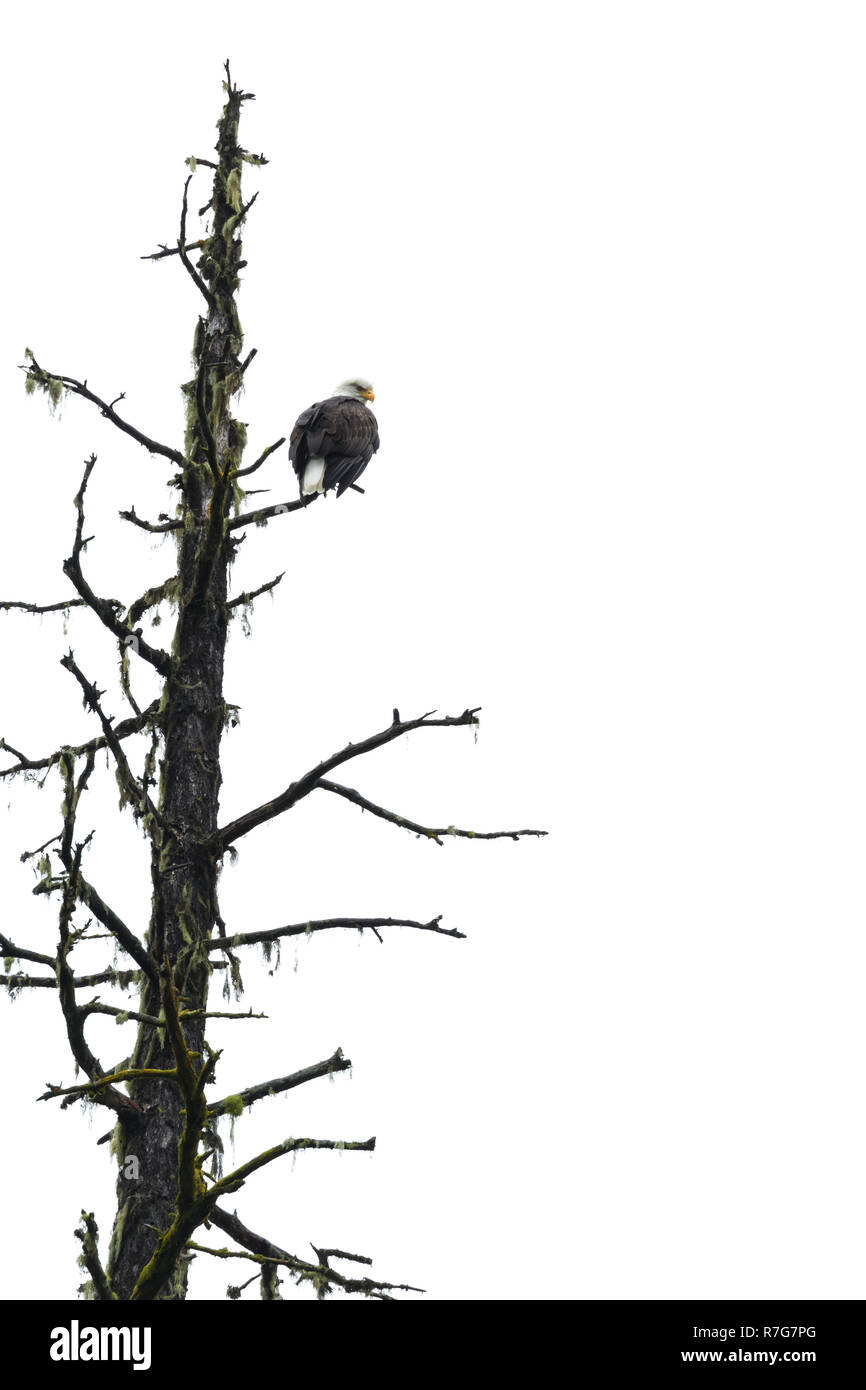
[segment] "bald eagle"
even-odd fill
[[[355,484],[380,445],[376,418],[366,404],[374,399],[372,385],[361,379],[353,379],[340,385],[332,397],[312,405],[298,417],[290,437],[289,457],[297,476],[302,501],[335,488],[337,496]]]

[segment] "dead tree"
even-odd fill
[[[170,470],[167,482],[177,492],[174,513],[152,522],[131,511],[119,513],[125,523],[150,533],[175,533],[177,549],[176,573],[127,605],[94,592],[87,574],[86,500],[97,457],[88,457],[76,498],[76,532],[62,570],[73,592],[48,606],[8,600],[1,607],[35,614],[83,607],[95,615],[119,655],[119,689],[131,712],[119,720],[70,650],[61,661],[93,717],[95,735],[83,744],[32,758],[0,739],[11,760],[0,772],[2,778],[60,779],[60,831],[34,854],[40,872],[35,893],[52,895],[59,907],[56,955],[37,952],[0,935],[9,990],[55,990],[80,1082],[50,1086],[41,1099],[69,1107],[81,1101],[112,1111],[111,1143],[118,1162],[116,1219],[104,1263],[93,1216],[83,1212],[78,1232],[92,1299],[183,1300],[193,1252],[226,1255],[194,1239],[202,1226],[216,1226],[236,1243],[236,1256],[253,1261],[264,1298],[278,1298],[278,1271],[312,1282],[320,1298],[337,1288],[385,1300],[398,1286],[357,1274],[351,1267],[370,1261],[341,1250],[316,1250],[315,1262],[299,1258],[246,1227],[224,1204],[257,1170],[290,1152],[315,1148],[372,1150],[376,1140],[285,1139],[228,1172],[222,1171],[216,1121],[258,1100],[350,1067],[341,1051],[289,1074],[264,1080],[231,1097],[213,1094],[218,1054],[207,1042],[207,1020],[228,1015],[208,1009],[210,977],[217,968],[235,973],[242,948],[303,933],[348,929],[377,933],[400,926],[459,939],[463,933],[433,921],[384,918],[331,919],[250,932],[230,932],[220,917],[217,887],[221,861],[237,841],[320,788],[433,841],[476,832],[422,825],[374,803],[332,777],[338,769],[413,731],[477,725],[477,708],[449,716],[394,717],[382,730],[325,757],[265,803],[222,825],[219,819],[221,735],[233,712],[224,695],[224,656],[232,613],[280,583],[280,575],[252,593],[230,595],[229,568],[244,528],[290,517],[300,501],[242,510],[245,483],[286,441],[280,438],[243,467],[246,427],[232,415],[232,405],[256,350],[246,353],[236,306],[244,224],[256,198],[242,195],[243,168],[268,163],[239,144],[239,120],[250,95],[234,85],[227,63],[215,159],[188,159],[177,239],[149,257],[172,262],[191,279],[202,302],[194,340],[194,377],[184,385],[186,430],[182,448],[158,442],[126,419],[121,397],[104,399],[86,381],[42,365],[29,349],[23,366],[27,391],[83,399]],[[142,940],[87,876],[85,855],[93,833],[80,830],[83,803],[101,749],[111,760],[124,804],[140,826],[149,849],[152,889],[149,929]],[[95,1013],[119,1016],[136,1034],[128,1064],[107,1070],[87,1041],[87,1020]],[[92,937],[93,924],[128,961],[128,968],[76,974],[75,948]],[[206,236],[188,232],[190,183],[202,168],[212,180]],[[136,662],[152,666],[161,680],[161,697],[142,709],[133,691]],[[81,999],[94,986],[140,990],[138,1008]],[[173,604],[176,624],[169,649],[157,645],[153,615],[166,599]],[[512,838],[544,832],[512,831]]]

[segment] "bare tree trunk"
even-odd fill
[[[226,578],[232,541],[224,523],[227,472],[240,466],[246,429],[230,417],[231,396],[240,383],[241,330],[235,302],[240,258],[242,151],[237,138],[243,94],[231,85],[219,126],[218,165],[214,177],[212,230],[201,259],[209,301],[194,336],[195,379],[184,387],[187,403],[187,464],[182,473],[177,581],[179,608],[173,648],[174,664],[163,689],[161,720],[165,749],[159,785],[159,823],[152,850],[152,909],[147,945],[157,968],[168,960],[183,1007],[202,1014],[183,1025],[189,1052],[203,1057],[209,974],[207,942],[217,921],[217,858],[214,848],[220,789],[220,740],[225,718],[223,678],[228,619]],[[183,1129],[184,1096],[158,1079],[130,1082],[130,1092],[146,1119],[121,1122],[117,1210],[107,1272],[120,1298],[128,1298],[156,1243],[156,1232],[168,1228],[177,1200],[178,1147]],[[131,1067],[171,1069],[175,1055],[166,1033],[140,1024]],[[141,1013],[160,1016],[162,1006],[159,978],[143,982]],[[187,1260],[182,1257],[160,1298],[179,1299],[185,1297]]]

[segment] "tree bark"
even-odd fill
[[[222,687],[227,629],[227,569],[233,543],[227,531],[225,512],[231,497],[230,471],[240,467],[246,428],[231,418],[230,400],[240,384],[242,335],[235,302],[241,253],[239,232],[245,211],[240,196],[243,151],[238,142],[238,123],[245,95],[228,80],[226,102],[219,125],[210,236],[203,246],[198,274],[183,255],[189,273],[208,302],[196,329],[194,349],[195,378],[184,386],[187,408],[185,462],[180,481],[177,584],[178,614],[172,650],[173,663],[163,691],[159,718],[164,740],[156,821],[149,826],[152,840],[152,906],[147,945],[160,970],[168,961],[184,1010],[206,1010],[209,979],[208,939],[219,918],[217,899],[218,859],[213,847],[217,827],[220,784],[220,741],[226,713]],[[184,1100],[178,1088],[155,1078],[130,1082],[130,1093],[143,1115],[118,1125],[114,1147],[118,1157],[117,1208],[106,1271],[120,1299],[128,1299],[155,1246],[158,1232],[170,1226],[178,1192],[178,1145],[182,1133]],[[175,1060],[167,1032],[141,1024],[130,1066],[171,1069]],[[143,981],[140,1011],[164,1017],[165,970],[158,981]],[[178,1301],[186,1295],[188,1260],[181,1258],[159,1298]],[[203,1061],[205,1020],[201,1016],[183,1025],[187,1047]],[[181,237],[185,238],[186,189]]]

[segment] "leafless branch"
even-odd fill
[[[428,827],[396,814],[370,801],[355,790],[337,783],[322,779],[316,787],[338,795],[376,816],[434,841],[441,847],[444,843],[443,836],[483,840],[506,838],[514,840],[528,836],[545,836],[548,831],[527,829],[518,831],[480,832],[459,829],[453,826],[443,827]]]
[[[119,1019],[123,1021],[133,1021],[147,1024],[152,1027],[163,1027],[165,1021],[156,1016],[130,1009],[121,1009],[121,1007],[104,1004],[97,998],[84,1005],[79,1005],[79,1010],[82,1015],[98,1014]]]
[[[351,1068],[351,1060],[343,1056],[342,1051],[339,1047],[331,1057],[287,1076],[270,1080],[248,1088],[236,1095],[216,1102],[208,1106],[208,1118],[222,1114],[232,1107],[242,1102],[244,1108],[248,1108],[259,1099],[287,1091],[312,1080],[347,1070]]]
[[[431,712],[413,720],[403,721],[397,718],[385,729],[356,744],[350,744],[339,752],[332,755],[291,785],[277,797],[240,817],[216,832],[214,847],[220,852],[243,835],[286,811],[311,792],[331,769],[347,761],[372,751],[416,729],[446,727],[474,726],[479,723],[477,716],[480,707],[463,711],[462,715],[433,718]]]
[[[46,842],[45,842],[33,851],[24,851],[20,856],[21,863],[26,863],[27,861],[40,855],[49,847],[62,837],[61,832],[49,838]]]
[[[411,1286],[390,1284],[385,1282],[366,1279],[352,1279],[322,1264],[317,1265],[301,1260],[245,1226],[237,1216],[216,1205],[210,1215],[210,1222],[246,1249],[263,1260],[276,1261],[285,1266],[298,1277],[312,1282],[320,1295],[333,1286],[350,1293],[358,1293],[389,1301],[389,1291],[424,1292]]]
[[[93,886],[79,874],[78,885],[78,898],[87,907],[147,976],[156,983],[158,977],[158,969],[153,959],[142,942],[104,901]]]
[[[57,750],[49,756],[33,760],[27,758],[4,740],[0,738],[0,748],[8,752],[19,760],[16,766],[0,770],[0,778],[21,772],[49,769],[58,763],[64,752],[69,752],[76,756],[83,755],[105,748],[108,742],[106,736],[100,736],[79,745]],[[115,739],[122,740],[145,730],[157,716],[159,711],[159,701],[155,700],[138,716],[121,721],[112,727]]]
[[[93,885],[79,872],[78,877],[78,901],[84,904],[114,939],[145,973],[148,979],[156,981],[158,977],[158,970],[142,942],[103,900]],[[38,898],[56,892],[64,892],[68,880],[64,877],[56,878],[42,878],[33,890]]]
[[[300,499],[296,499],[247,512],[231,519],[227,523],[227,530],[232,531],[251,524],[258,526],[266,525],[269,520],[279,515],[292,513],[304,509],[316,501],[322,494],[315,493]],[[350,490],[363,494],[365,489],[356,484],[350,484]],[[243,476],[243,472],[234,476]]]
[[[439,916],[427,922],[380,917],[365,918],[357,917],[316,920],[277,928],[228,936],[210,938],[206,944],[208,950],[227,950],[242,946],[259,944],[293,936],[308,935],[327,930],[369,930],[377,935],[382,928],[401,927],[430,932],[458,939],[466,939],[466,934],[454,929],[445,929],[439,925],[442,920]]]
[[[245,468],[239,470],[232,475],[237,478],[247,476],[258,470],[271,455],[286,442],[285,437],[282,437],[266,448],[254,463]]]
[[[38,605],[17,601],[0,601],[0,610],[20,610],[32,614],[42,614],[68,610],[74,607],[84,606],[87,601],[82,598],[77,598],[46,605]]]
[[[146,611],[156,606],[168,597],[168,591],[175,581],[175,576],[170,576],[161,584],[150,588],[131,605],[127,612],[126,623],[130,630],[140,621]]]
[[[62,374],[48,372],[39,365],[31,354],[29,361],[21,367],[37,385],[43,386],[52,381],[59,382],[64,389],[87,400],[97,406],[103,416],[109,420],[120,430],[134,439],[151,453],[167,458],[182,468],[185,462],[183,454],[177,450],[161,444],[150,438],[116,414],[112,405],[105,401],[90,390],[86,383]]]
[[[358,1151],[371,1152],[375,1150],[376,1142],[375,1136],[363,1141],[340,1141],[290,1137],[266,1150],[237,1168],[217,1182],[208,1192],[208,1197],[215,1198],[224,1194],[237,1191],[252,1174],[288,1153],[294,1153],[307,1150]]]
[[[278,1265],[285,1262],[275,1257],[260,1255],[244,1251],[230,1250],[226,1247],[218,1248],[206,1246],[194,1241],[188,1241],[186,1249],[198,1253],[207,1254],[216,1258],[225,1259],[236,1258],[262,1264],[273,1264]],[[236,1291],[241,1291],[255,1281],[255,1274]]]
[[[186,224],[188,208],[188,188],[193,176],[191,172],[185,181],[183,195],[179,238],[177,248],[178,253],[183,264],[193,281],[204,297],[209,306],[213,306],[215,302],[214,296],[190,260],[186,250]]]
[[[262,585],[258,588],[252,591],[248,591],[228,601],[226,606],[229,609],[250,604],[259,596],[274,589],[281,581],[284,576],[285,572],[282,572],[272,580]]]
[[[96,1101],[104,1092],[110,1092],[115,1085],[135,1080],[154,1079],[177,1082],[176,1068],[130,1068],[124,1067],[104,1074],[97,1073],[87,1082],[65,1087],[61,1087],[48,1083],[48,1089],[36,1099],[42,1101],[64,1098],[62,1108],[66,1108],[73,1100],[85,1098]],[[79,1014],[91,1013],[96,1011],[85,1006],[78,1010]]]
[[[156,253],[151,253],[140,257],[140,259],[155,261],[168,257],[180,254],[180,247],[176,245],[172,247],[160,243],[160,250]],[[187,243],[184,247],[184,251],[188,253],[202,248],[205,244],[203,239],[201,240]]]
[[[114,969],[108,969],[101,972],[71,978],[70,985],[75,989],[92,987],[102,984],[107,984],[120,988],[127,989],[140,984],[141,979],[139,971],[121,971]],[[0,985],[13,993],[26,988],[45,988],[55,990],[59,987],[55,976],[29,976],[20,971],[18,974],[0,976]]]
[[[367,1265],[372,1265],[372,1258],[347,1252],[337,1248],[329,1249],[325,1248],[321,1249],[317,1247],[311,1242],[311,1246],[321,1263],[327,1265],[330,1258],[339,1258],[351,1262]]]
[[[59,1002],[63,1013],[71,1051],[77,1064],[91,1080],[104,1074],[104,1070],[85,1039],[84,1024],[86,1017],[77,1005],[73,973],[68,963],[68,957],[75,944],[76,937],[72,929],[72,920],[79,889],[78,881],[84,844],[72,845],[77,807],[94,767],[94,755],[90,754],[81,775],[75,780],[72,758],[65,758],[61,766],[64,781],[63,828],[60,854],[68,870],[59,915],[59,945],[56,962],[56,978]],[[96,1102],[120,1113],[140,1112],[140,1107],[111,1084],[92,1097]]]
[[[24,960],[35,963],[45,965],[53,970],[56,969],[56,961],[54,957],[32,951],[18,946],[2,933],[0,933],[0,953],[6,960]]]
[[[127,511],[123,510],[118,513],[121,518],[150,533],[159,534],[182,529],[182,522],[178,520],[167,520],[159,524],[152,523],[138,517],[133,507]]]
[[[83,539],[84,497],[89,479],[96,462],[96,456],[92,454],[86,462],[81,486],[74,500],[78,516],[72,555],[63,563],[63,570],[85,602],[123,645],[134,644],[137,654],[156,668],[162,676],[168,676],[171,669],[171,659],[166,652],[152,647],[140,634],[131,632],[130,628],[122,622],[119,615],[123,607],[115,600],[100,599],[93,591],[85,579],[81,568],[80,557],[87,542]]]
[[[263,525],[269,520],[278,515],[293,513],[316,501],[321,494],[314,494],[303,500],[297,499],[244,513],[237,517],[231,518],[227,523],[227,530],[232,531],[250,524]]]
[[[80,1007],[81,1012],[86,1014],[93,1013],[144,1023],[152,1027],[165,1027],[165,1020],[156,1016],[101,1003],[97,998],[89,1003]],[[253,1019],[265,1019],[269,1016],[262,1013],[253,1013],[252,1010],[241,1012],[209,1011],[180,1009],[179,1014],[181,1021],[203,1018],[242,1021]]]
[[[92,1213],[81,1212],[82,1225],[74,1232],[82,1245],[82,1258],[90,1276],[97,1301],[115,1301],[117,1297],[100,1262],[98,1251],[98,1228]]]
[[[162,822],[159,813],[150,799],[145,788],[134,774],[120,744],[114,733],[111,722],[105,714],[100,703],[100,692],[89,682],[75,662],[71,651],[61,661],[61,665],[73,675],[83,692],[85,704],[97,715],[102,726],[105,739],[116,763],[119,777],[138,817],[147,813],[154,827]]]
[[[87,975],[72,977],[71,984],[74,989],[89,988],[104,984],[123,990],[141,986],[141,972],[137,970],[124,971],[112,968],[103,971]],[[20,989],[41,988],[56,990],[58,986],[56,976],[30,976],[22,972],[0,976],[0,986],[15,995]],[[211,964],[214,970],[225,968],[225,962],[218,961]]]

